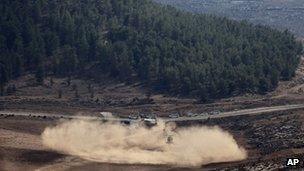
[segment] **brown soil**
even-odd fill
[[[278,113],[266,115],[228,118],[199,123],[186,123],[192,124],[219,125],[233,134],[236,140],[249,151],[250,156],[248,160],[234,163],[211,164],[202,168],[176,168],[168,166],[124,165],[118,165],[99,163],[94,163],[72,156],[57,153],[42,146],[40,135],[45,127],[53,125],[58,121],[39,118],[15,117],[8,117],[0,116],[0,170],[9,171],[22,170],[115,170],[184,170],[229,169],[233,168],[255,170],[262,168],[266,169],[273,168],[279,169],[284,168],[285,157],[304,156],[304,122],[303,111],[299,110],[291,113]],[[67,78],[54,78],[54,84],[50,85],[50,78],[46,79],[44,85],[35,85],[33,75],[27,75],[9,83],[10,85],[15,84],[18,92],[0,98],[0,110],[40,111],[53,113],[77,115],[96,115],[101,111],[110,111],[122,115],[127,115],[138,112],[155,113],[160,116],[170,113],[190,111],[195,112],[202,112],[216,110],[229,110],[293,103],[304,103],[304,61],[301,65],[297,72],[296,76],[292,81],[280,83],[277,90],[266,95],[246,95],[219,100],[209,104],[201,104],[195,99],[186,99],[157,94],[149,95],[148,89],[138,83],[128,85],[119,83],[113,80],[96,83],[92,81],[76,79],[72,79],[71,84],[67,85]],[[94,97],[92,97],[87,86],[91,84],[94,89]],[[63,91],[62,98],[58,98],[58,89]],[[76,97],[75,84],[78,91],[78,97]]]
[[[239,144],[247,149],[249,153],[249,158],[244,161],[229,163],[212,164],[199,168],[177,168],[173,166],[137,165],[122,165],[103,163],[96,163],[84,160],[77,157],[57,153],[44,147],[41,142],[40,135],[45,127],[54,125],[59,120],[49,120],[41,118],[17,117],[9,117],[11,118],[0,117],[0,170],[8,171],[23,170],[36,170],[34,169],[44,170],[112,170],[116,171],[123,170],[142,170],[146,171],[163,170],[211,170],[239,168],[248,169],[248,167],[255,169],[259,167],[265,168],[269,167],[280,168],[284,168],[286,157],[304,156],[303,132],[304,124],[303,110],[286,113],[282,112],[270,114],[266,116],[257,116],[235,117],[223,119],[213,120],[203,123],[199,122],[187,123],[179,123],[178,126],[185,126],[191,124],[218,125],[232,133]]]

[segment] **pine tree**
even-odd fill
[[[51,87],[55,84],[54,83],[53,77],[50,77],[50,85]]]
[[[0,62],[0,95],[3,96],[4,94],[4,87],[6,83],[8,80],[8,74],[6,68],[4,64]]]
[[[58,90],[58,98],[61,99],[62,97],[63,92],[61,88]]]
[[[44,69],[42,65],[39,65],[37,69],[35,74],[36,82],[41,85],[43,84],[44,80]]]
[[[95,77],[101,74],[108,75],[123,81],[130,82],[135,76],[141,81],[158,90],[188,96],[200,96],[203,101],[248,92],[264,92],[274,89],[280,79],[287,80],[294,76],[303,51],[303,45],[288,31],[281,32],[265,26],[254,26],[246,22],[239,22],[213,16],[194,14],[180,11],[176,9],[159,5],[148,0],[116,0],[90,1],[74,0],[73,3],[65,1],[37,0],[21,0],[0,1],[1,10],[0,21],[0,59],[2,68],[1,84],[2,90],[8,80],[19,76],[25,73],[34,73],[39,84],[43,84],[43,75],[51,73],[61,77],[84,75],[88,77]]]

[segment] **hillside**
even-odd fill
[[[105,75],[127,83],[140,80],[154,90],[176,95],[199,97],[203,101],[247,92],[262,93],[272,90],[277,86],[279,80],[289,80],[294,74],[299,62],[299,57],[302,53],[302,45],[296,41],[293,35],[286,31],[282,32],[263,26],[254,26],[245,22],[238,22],[212,16],[193,14],[180,11],[171,7],[164,7],[149,0],[86,0],[66,0],[62,1],[40,0],[36,1],[32,0],[23,1],[13,0],[5,0],[0,3],[1,14],[0,21],[0,76],[1,94],[5,93],[4,89],[8,80],[19,77],[27,73],[34,73],[37,84],[43,84],[46,77],[78,77],[91,78],[96,80],[101,79]]]

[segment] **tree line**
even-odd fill
[[[105,74],[122,81],[127,81],[135,77],[145,82],[153,89],[173,94],[198,97],[203,101],[247,92],[262,93],[272,90],[277,86],[279,80],[289,80],[294,74],[299,62],[299,57],[302,53],[302,44],[296,41],[294,36],[287,31],[282,32],[263,26],[250,24],[245,21],[240,22],[209,15],[187,13],[168,6],[163,6],[149,0],[64,0],[60,1],[50,0],[2,0],[0,4],[0,77],[1,93],[7,81],[29,72],[34,72],[38,83],[42,83],[45,75],[64,76],[81,75],[91,67],[98,68],[98,72],[92,72],[91,75]]]

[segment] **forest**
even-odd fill
[[[184,12],[169,6],[164,6],[148,0],[1,0],[0,5],[0,78],[1,96],[8,81],[29,73],[34,74],[38,84],[42,84],[46,76],[63,77],[83,77],[87,78],[102,74],[123,82],[128,82],[135,79],[143,82],[152,89],[174,95],[186,96],[199,98],[203,101],[245,93],[263,93],[273,90],[278,84],[278,80],[288,80],[293,77],[303,51],[302,46],[289,31],[280,31],[264,26],[254,25],[244,21],[239,22],[220,17]],[[94,73],[89,71],[94,69]]]

